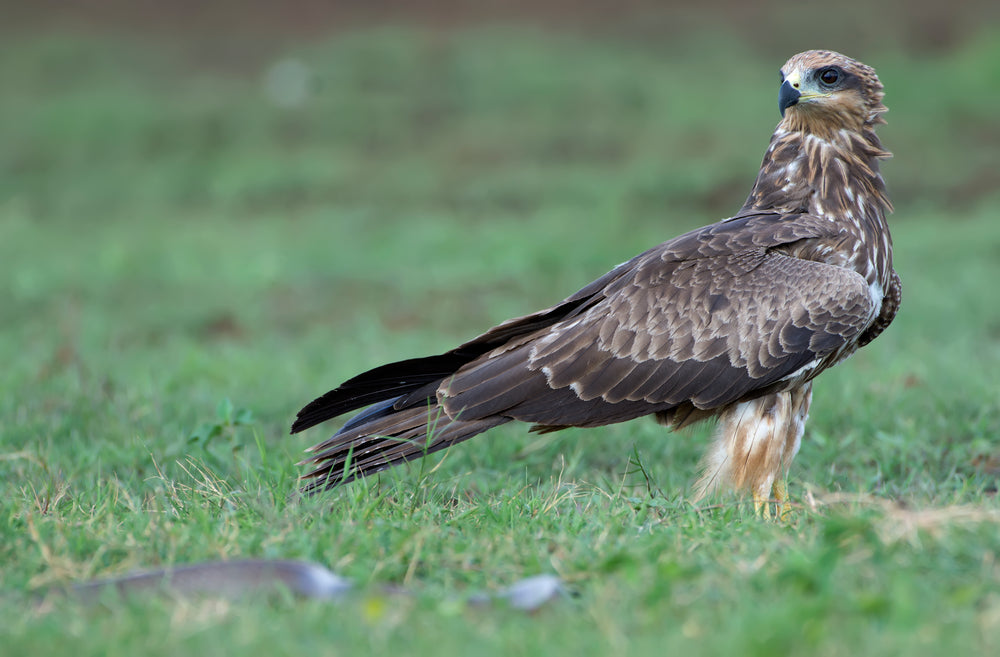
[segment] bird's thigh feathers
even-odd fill
[[[731,405],[720,413],[716,436],[702,462],[702,474],[696,486],[696,500],[720,490],[749,491],[764,500],[770,495],[773,485],[784,476],[799,449],[811,401],[812,386],[810,382],[791,390],[770,394],[749,401]]]

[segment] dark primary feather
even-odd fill
[[[597,280],[552,308],[504,322],[472,340],[445,354],[390,363],[373,369],[356,376],[311,402],[299,411],[291,430],[293,434],[304,430],[349,411],[391,398],[399,398],[401,408],[434,396],[433,387],[424,397],[414,398],[411,394],[430,384],[434,384],[476,358],[519,337],[548,326],[571,314],[589,301],[594,289],[598,289],[610,274]]]
[[[348,380],[335,389],[311,402],[299,412],[292,428],[292,434],[304,430],[349,411],[388,399],[401,399],[407,394],[428,384],[439,381],[476,355],[462,354],[461,349],[441,355],[407,360],[380,366]]]

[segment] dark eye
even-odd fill
[[[779,83],[784,82],[785,78],[785,73],[784,75],[783,71],[779,70],[779,74],[780,78]]]
[[[829,67],[831,68],[826,68],[819,71],[818,76],[819,80],[825,85],[830,86],[834,85],[840,78],[840,73],[837,68]]]

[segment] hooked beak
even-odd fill
[[[801,94],[799,90],[794,87],[788,78],[780,85],[778,103],[782,118],[787,108],[797,104]]]

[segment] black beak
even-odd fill
[[[798,90],[793,87],[790,82],[786,80],[781,84],[779,91],[779,107],[782,117],[783,117],[787,108],[796,104],[801,94]]]

